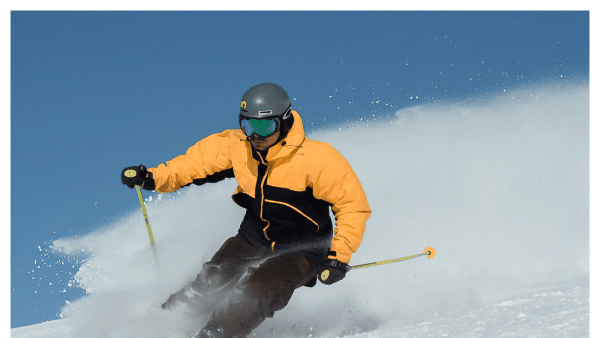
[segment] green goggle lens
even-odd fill
[[[275,119],[241,119],[240,122],[241,127],[245,134],[249,137],[255,134],[261,137],[267,137],[277,132],[279,128],[279,122]]]

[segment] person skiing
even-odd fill
[[[246,337],[267,318],[286,306],[295,289],[304,286],[313,287],[318,279],[328,285],[342,280],[348,271],[351,256],[361,244],[367,220],[371,213],[365,193],[357,176],[346,159],[329,144],[306,138],[301,117],[292,107],[287,92],[275,83],[261,83],[251,88],[242,96],[239,114],[239,129],[232,129],[208,136],[189,148],[186,153],[153,168],[147,168],[143,165],[127,167],[121,173],[122,183],[131,188],[138,185],[145,189],[165,193],[193,184],[199,185],[218,182],[226,178],[236,178],[238,186],[232,197],[235,203],[246,209],[237,234],[227,240],[208,262],[204,263],[196,278],[161,305],[166,310],[180,301],[188,302],[200,297],[210,316],[205,326],[192,337],[201,338],[231,338]],[[337,223],[334,229],[329,212],[331,207]]]

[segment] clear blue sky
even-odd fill
[[[109,12],[28,12],[11,13],[11,327],[17,327],[55,319],[65,301],[82,296],[75,289],[66,285],[80,262],[65,262],[64,258],[48,253],[48,245],[55,239],[84,234],[97,230],[139,206],[135,192],[120,184],[120,171],[126,166],[142,164],[153,166],[177,156],[202,137],[236,126],[240,96],[252,85],[265,81],[278,83],[288,91],[294,108],[302,115],[309,131],[360,117],[386,117],[403,107],[429,100],[473,97],[549,78],[588,78],[589,69],[589,12]]]

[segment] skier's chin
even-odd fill
[[[248,138],[248,140],[251,144],[253,148],[259,151],[263,151],[268,149],[272,146],[278,141],[280,133],[278,130],[276,133],[270,136],[264,138],[258,137],[254,135],[253,136]]]
[[[263,141],[251,141],[253,148],[260,151],[268,149],[268,147],[267,142]]]

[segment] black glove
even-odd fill
[[[147,169],[143,164],[138,166],[133,166],[123,169],[121,176],[122,183],[126,185],[132,189],[137,185],[142,186],[147,190],[154,190],[154,181],[150,172],[149,175]]]
[[[345,277],[347,272],[350,270],[350,266],[337,260],[333,259],[328,259],[322,266],[321,271],[318,276],[318,278],[323,284],[330,285],[337,282],[341,280]]]

